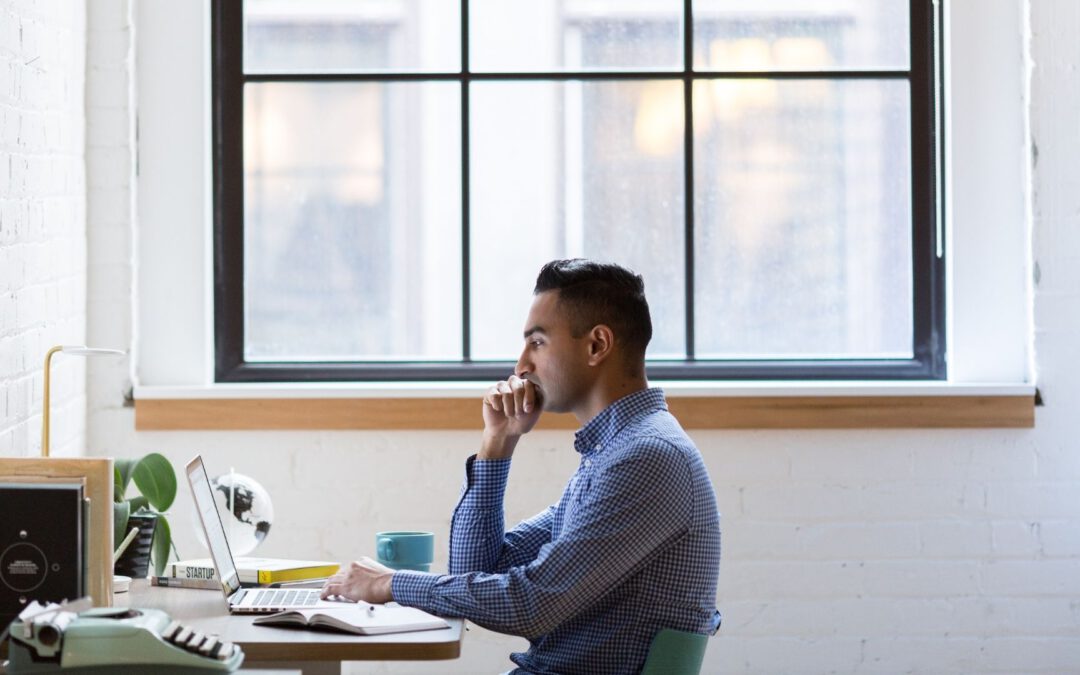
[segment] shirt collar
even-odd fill
[[[660,409],[667,410],[662,388],[647,388],[628,395],[612,403],[575,433],[575,449],[583,455],[590,455],[603,449],[627,423],[640,415]]]

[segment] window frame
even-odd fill
[[[940,36],[942,4],[927,0],[909,1],[909,70],[770,71],[694,71],[692,62],[693,42],[692,0],[683,1],[683,70],[665,71],[594,72],[590,71],[473,73],[469,69],[468,0],[461,0],[461,70],[448,73],[401,73],[243,74],[243,2],[211,0],[211,98],[213,186],[214,376],[216,382],[478,381],[504,378],[514,368],[511,361],[473,361],[470,354],[470,259],[469,84],[475,81],[510,80],[570,81],[681,80],[684,89],[685,237],[686,360],[648,360],[648,377],[658,380],[946,380],[945,249],[942,218],[945,202],[942,177],[943,117],[943,82],[939,72],[944,50]],[[321,81],[390,82],[456,81],[461,85],[462,163],[462,317],[463,357],[462,361],[308,362],[249,362],[244,359],[244,227],[243,92],[245,82]],[[909,359],[828,359],[722,360],[694,359],[694,210],[693,85],[696,80],[752,78],[788,80],[869,80],[900,79],[910,81],[911,146],[913,357]]]

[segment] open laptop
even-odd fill
[[[301,608],[341,608],[344,602],[319,599],[320,590],[301,588],[241,588],[238,575],[221,519],[216,506],[211,487],[201,456],[196,455],[186,466],[187,476],[201,524],[231,613],[246,614],[263,614]],[[353,604],[351,600],[344,603]]]

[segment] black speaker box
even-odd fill
[[[20,483],[0,482],[0,627],[6,627],[30,601],[55,602],[82,597],[85,593],[86,557],[85,525],[88,521],[82,483]]]

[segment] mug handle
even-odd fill
[[[380,538],[377,543],[377,555],[380,560],[387,561],[393,561],[395,558],[395,551],[394,540],[389,538]]]

